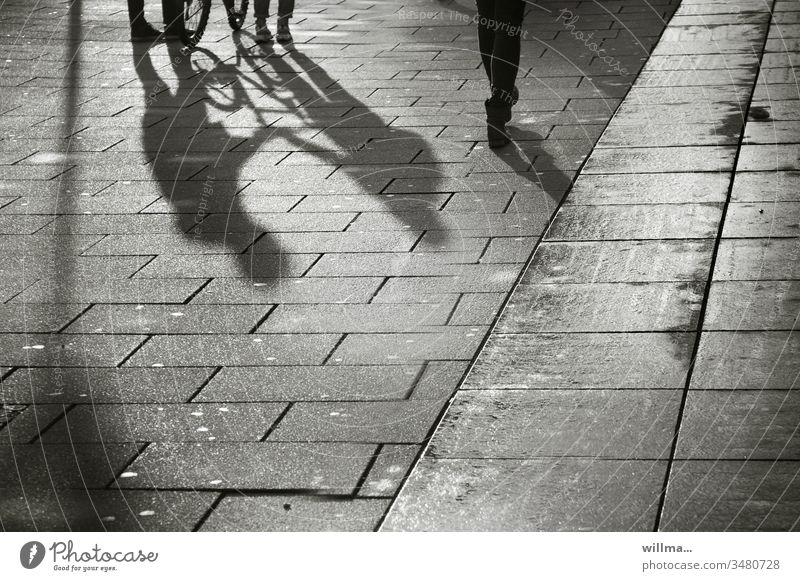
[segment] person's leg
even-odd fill
[[[496,3],[494,14],[495,20],[493,24],[495,29],[491,63],[492,103],[498,105],[513,104],[514,98],[514,88],[519,66],[521,47],[521,28],[524,16],[525,3],[521,0],[504,0]]]
[[[254,0],[253,7],[254,5],[254,15],[256,20],[261,19],[265,19],[269,17],[270,0]]]
[[[162,10],[165,27],[165,33],[167,37],[174,38],[179,38],[185,33],[184,22],[184,0],[162,0]]]
[[[490,84],[492,84],[492,54],[494,47],[494,30],[491,26],[491,22],[494,20],[495,4],[495,0],[476,0],[476,4],[478,11],[477,21],[478,27],[478,41],[482,62]]]
[[[131,39],[137,41],[143,40],[150,41],[157,39],[160,35],[160,31],[151,26],[146,20],[144,14],[144,0],[128,0],[129,24],[130,22]]]
[[[291,42],[292,38],[289,26],[289,21],[293,14],[294,7],[295,3],[294,0],[279,0],[278,10],[277,37],[278,42]]]
[[[270,0],[254,0],[254,14],[256,21],[256,31],[257,39],[262,42],[271,40],[273,36],[267,25],[267,19],[269,16]]]

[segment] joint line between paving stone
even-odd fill
[[[206,287],[215,279],[213,278],[209,278],[203,283],[181,303],[184,304],[189,304],[192,299],[194,298]]]
[[[187,400],[187,403],[192,403],[194,400],[202,391],[213,379],[216,375],[222,371],[223,366],[216,367],[192,394]]]
[[[275,305],[271,305],[267,311],[255,324],[248,332],[248,334],[254,334],[260,326],[264,324],[264,323],[273,312],[277,309],[278,305],[274,304]]]
[[[194,526],[192,529],[192,532],[198,532],[200,529],[226,496],[229,496],[230,493],[223,492],[218,494],[217,498],[209,505],[209,507]]]
[[[744,139],[746,124],[761,72],[761,68],[774,13],[775,4],[777,0],[772,0],[769,12],[770,16],[764,31],[764,36],[759,56],[758,65],[755,70],[752,84],[732,165],[726,198],[723,204],[718,230],[711,256],[710,265],[697,322],[695,339],[680,403],[678,414],[657,510],[654,532],[658,532],[661,525],[667,493],[676,455],[681,426],[685,410],[696,361],[703,332],[703,327],[718,254],[728,209],[731,201],[734,184],[737,175],[736,171]]]
[[[158,255],[144,255],[149,256],[148,260],[128,276],[127,279],[133,279],[135,275],[139,273],[157,258],[158,258]]]
[[[269,436],[272,434],[289,412],[294,406],[294,402],[288,402],[288,404],[285,408],[272,423],[268,428],[263,436],[259,440],[259,442],[266,442]]]
[[[27,444],[33,444],[40,440],[43,434],[50,428],[61,420],[66,418],[67,414],[79,404],[62,404],[62,411],[54,417],[43,427],[40,426],[36,412],[35,404],[30,404],[30,407],[34,407],[34,419],[36,426],[36,435],[27,442]],[[6,428],[6,430],[11,430],[13,426],[13,422],[10,422]],[[66,422],[67,430],[69,427],[68,422]]]
[[[147,343],[155,336],[153,335],[148,335],[140,344],[134,347],[132,351],[121,360],[116,366],[116,368],[120,368]]]
[[[61,333],[73,323],[76,321],[95,305],[95,303],[92,303],[87,306],[79,313],[67,322],[55,332],[56,334]]]

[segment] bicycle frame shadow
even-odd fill
[[[273,86],[288,92],[289,96],[282,98],[274,92],[266,96],[295,110],[301,121],[293,131],[291,126],[274,129],[291,144],[293,150],[313,155],[317,162],[335,169],[328,178],[334,180],[345,179],[355,184],[358,194],[371,196],[373,200],[379,200],[385,209],[401,226],[398,230],[425,231],[420,245],[426,248],[446,248],[457,225],[446,223],[447,212],[441,212],[442,196],[426,194],[442,194],[441,185],[446,173],[427,137],[404,128],[391,126],[365,103],[339,85],[324,68],[294,46],[282,57],[278,58],[271,44],[258,45],[264,63],[259,65],[254,54],[243,45],[242,37],[253,37],[244,31],[234,35],[239,57],[252,67],[264,86]],[[426,189],[407,195],[392,195],[388,186],[397,177],[426,179]],[[320,105],[339,102],[348,108],[362,111],[357,115],[347,115],[337,119],[326,116],[326,107]],[[272,67],[270,72],[276,76],[275,81],[266,73],[271,63],[292,63],[298,67]],[[302,135],[304,128],[319,128],[310,139]],[[424,163],[414,163],[423,154],[427,156]],[[354,143],[353,136],[358,134],[366,136]],[[365,156],[378,162],[364,161]]]

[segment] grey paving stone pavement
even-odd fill
[[[511,146],[498,151],[486,147],[483,102],[487,94],[469,2],[299,3],[293,19],[293,45],[257,44],[250,13],[242,33],[231,35],[217,3],[200,50],[187,57],[176,44],[131,44],[125,10],[116,4],[42,2],[41,10],[10,0],[0,20],[7,57],[0,72],[0,250],[0,530],[626,530],[796,527],[797,499],[783,492],[799,469],[791,421],[796,414],[798,234],[797,91],[793,83],[797,8],[785,0],[768,4],[701,0],[542,1],[528,6]],[[715,487],[733,483],[715,509]],[[425,20],[407,18],[408,10],[435,13]],[[780,515],[762,509],[781,498]],[[148,6],[148,18],[158,25],[158,9]]]

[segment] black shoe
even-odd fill
[[[147,41],[152,42],[162,38],[162,32],[152,26],[149,23],[145,22],[141,24],[136,24],[131,26],[131,41],[136,42]]]
[[[507,133],[505,126],[507,122],[511,120],[511,105],[494,105],[487,101],[485,105],[487,116],[487,134],[489,147],[493,149],[502,147],[508,144],[511,140]]]

